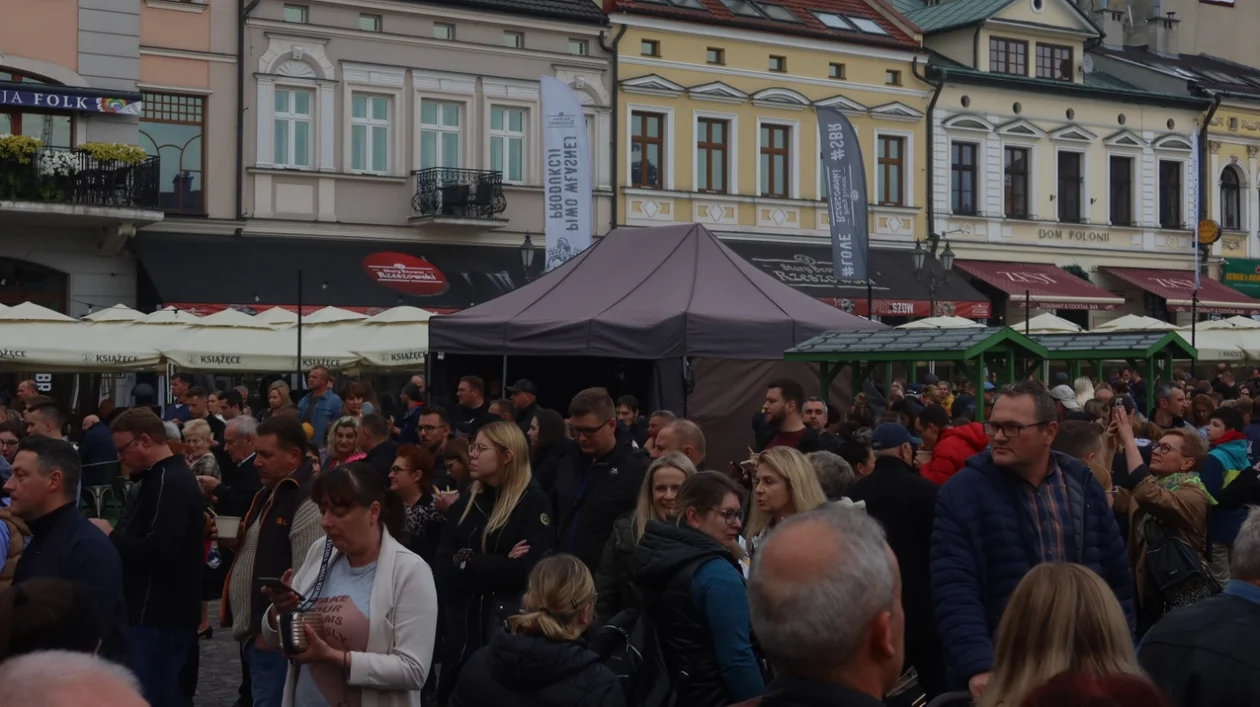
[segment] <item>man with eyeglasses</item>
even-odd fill
[[[966,466],[940,488],[931,543],[931,578],[935,612],[941,638],[956,678],[964,681],[977,701],[987,685],[994,662],[993,637],[1007,601],[1024,575],[1035,565],[1046,562],[1070,562],[1087,566],[1108,582],[1133,624],[1133,582],[1124,541],[1100,484],[1083,462],[1051,450],[1058,430],[1055,400],[1041,382],[1026,379],[1006,387],[998,398],[984,429],[990,440],[990,449],[968,459]]]
[[[0,424],[0,480],[7,480],[11,473],[11,465],[16,456],[20,442],[25,433],[23,425],[16,422],[6,421]]]
[[[553,490],[553,507],[557,515],[557,549],[578,556],[593,573],[597,569],[604,547],[612,533],[614,521],[620,516],[634,509],[648,462],[647,455],[636,450],[629,432],[618,427],[614,402],[602,387],[582,390],[572,399],[569,409],[569,424],[574,433],[578,448],[560,461]]]

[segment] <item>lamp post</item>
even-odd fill
[[[525,280],[528,284],[531,278],[531,268],[536,254],[531,234],[527,231],[523,242],[521,246],[521,261],[523,266]]]
[[[928,267],[927,284],[929,295],[929,316],[935,316],[935,297],[937,288],[945,282],[954,263],[955,255],[946,239],[944,249],[940,254],[939,258],[942,268],[942,273],[939,282],[934,268]],[[915,277],[917,281],[922,281],[923,271],[928,262],[929,251],[923,247],[922,241],[917,241],[912,255]]]

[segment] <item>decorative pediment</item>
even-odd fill
[[[1189,140],[1183,136],[1176,134],[1168,134],[1157,138],[1153,141],[1153,145],[1156,149],[1165,150],[1189,152],[1193,150],[1193,146]]]
[[[748,99],[748,94],[720,81],[691,87],[687,89],[689,95],[698,100],[706,100],[731,103],[741,103]]]
[[[893,102],[870,108],[870,112],[873,117],[878,117],[895,120],[912,121],[916,122],[922,118],[924,114],[922,112],[900,102]]]
[[[1050,136],[1053,140],[1070,142],[1087,143],[1094,141],[1097,137],[1095,134],[1077,125],[1071,124],[1050,132]]]
[[[1121,130],[1111,135],[1104,139],[1104,143],[1109,146],[1116,147],[1141,149],[1147,147],[1147,142],[1136,134],[1129,130]]]
[[[860,103],[844,96],[837,95],[832,97],[820,100],[814,103],[815,107],[834,107],[839,109],[842,113],[853,114],[865,114],[869,108]]]
[[[943,126],[948,129],[955,130],[964,130],[982,132],[991,132],[996,128],[993,124],[978,115],[968,114],[961,114],[950,117],[943,122]]]
[[[1025,119],[1018,119],[999,126],[996,129],[999,134],[1012,137],[1037,138],[1042,138],[1047,135],[1044,131]]]
[[[625,92],[652,95],[680,95],[687,89],[680,85],[656,74],[642,76],[628,79],[621,82],[622,88]]]
[[[802,94],[794,90],[783,88],[768,88],[751,95],[755,105],[769,107],[784,108],[792,110],[801,110],[812,105],[811,101]]]

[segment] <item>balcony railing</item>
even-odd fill
[[[438,167],[416,171],[416,190],[412,200],[412,208],[421,218],[494,219],[506,210],[506,200],[502,190],[502,174],[497,171],[489,171]]]
[[[151,156],[138,163],[97,159],[85,152],[72,149],[40,147],[35,154],[23,162],[13,157],[0,159],[0,200],[25,201],[126,208],[159,209],[160,173],[160,157]]]

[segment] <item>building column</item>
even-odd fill
[[[257,97],[255,118],[256,126],[256,153],[252,162],[259,167],[271,167],[273,162],[274,154],[273,134],[275,85],[274,78],[267,76],[259,76],[257,80]],[[252,161],[247,158],[243,161],[248,164]]]
[[[1255,257],[1260,251],[1260,246],[1256,244],[1257,237],[1260,232],[1260,188],[1257,184],[1256,174],[1257,166],[1257,148],[1254,144],[1247,147],[1248,157],[1248,167],[1247,178],[1243,181],[1245,190],[1244,195],[1246,206],[1245,216],[1247,220],[1248,234],[1246,245],[1246,252],[1248,257]]]
[[[319,94],[318,101],[318,138],[319,142],[318,167],[320,171],[330,172],[335,171],[335,133],[337,122],[335,118],[336,105],[335,84],[328,82],[320,82],[318,90]]]
[[[1208,218],[1220,223],[1222,212],[1219,175],[1220,171],[1219,158],[1220,142],[1210,141],[1209,146],[1210,155],[1209,160],[1209,170],[1207,184],[1200,186],[1208,190],[1207,194],[1210,206]],[[1191,222],[1195,223],[1197,219]]]

